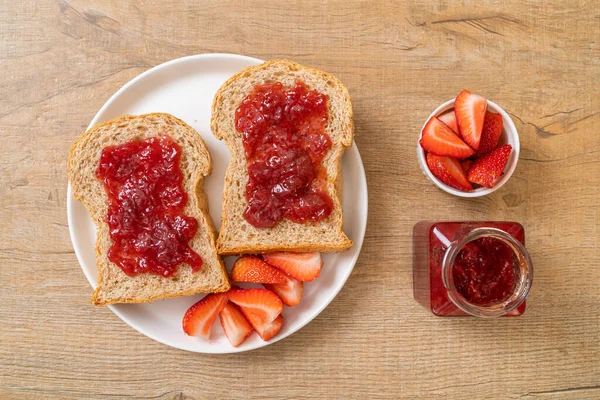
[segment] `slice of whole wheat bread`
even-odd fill
[[[203,178],[211,173],[211,157],[201,137],[193,128],[170,114],[153,113],[139,116],[125,115],[93,127],[84,133],[71,148],[67,165],[69,179],[74,197],[82,202],[90,214],[97,228],[97,236],[95,249],[98,272],[98,285],[92,296],[91,302],[97,305],[119,303],[135,303],[148,302],[159,299],[191,295],[201,292],[223,292],[229,290],[230,285],[227,273],[215,246],[216,232],[209,214],[207,199],[203,190]],[[126,275],[119,266],[109,260],[107,254],[112,243],[106,218],[108,207],[108,197],[102,183],[96,176],[101,153],[105,147],[144,139],[160,135],[169,135],[181,148],[180,167],[184,175],[183,187],[188,195],[188,201],[183,211],[185,215],[193,217],[198,221],[198,232],[188,244],[204,261],[199,271],[193,272],[189,265],[181,264],[173,275],[167,278],[149,273],[143,273],[133,277]]]
[[[218,253],[225,255],[282,251],[305,252],[331,252],[342,251],[353,245],[342,230],[341,186],[342,174],[340,162],[345,148],[351,146],[353,139],[353,112],[349,93],[343,84],[335,77],[327,73],[302,66],[294,62],[283,60],[272,60],[259,65],[246,68],[225,82],[216,93],[212,104],[211,130],[218,139],[225,140],[231,154],[231,161],[226,172],[223,197],[222,224],[217,242]],[[325,129],[332,142],[332,147],[321,162],[327,173],[327,189],[334,205],[332,213],[324,220],[314,223],[298,224],[285,219],[272,228],[257,228],[246,221],[243,215],[248,203],[245,196],[248,173],[241,133],[235,129],[235,112],[244,98],[250,94],[255,86],[267,83],[281,82],[286,88],[292,87],[299,80],[304,82],[308,88],[319,92],[328,96],[329,119]]]

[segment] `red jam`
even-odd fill
[[[484,305],[500,303],[508,299],[514,290],[514,268],[515,258],[514,253],[510,247],[500,240],[494,238],[484,237],[468,243],[461,249],[456,259],[452,270],[454,283],[459,293],[468,301],[473,304]]]
[[[308,90],[305,84],[299,81],[292,88],[286,89],[280,82],[256,86],[250,95],[246,97],[236,111],[236,128],[242,135],[249,176],[246,188],[246,197],[248,204],[243,217],[253,226],[263,228],[273,227],[284,218],[297,223],[315,222],[328,218],[333,208],[333,203],[327,192],[326,184],[327,174],[320,163],[332,145],[331,141],[325,130],[328,119],[327,96],[313,90]]]
[[[413,250],[414,298],[437,316],[463,316],[467,314],[461,310],[450,300],[442,279],[442,262],[449,243],[467,230],[482,227],[490,227],[499,229],[508,233],[524,244],[524,231],[522,225],[512,222],[443,222],[437,223],[421,222],[415,225],[413,236]],[[514,253],[507,244],[497,239],[484,237],[468,243],[460,250],[452,268],[452,275],[457,291],[470,303],[483,306],[500,303],[509,298],[514,291],[515,283],[514,266],[516,261]],[[505,315],[516,316],[523,314],[526,306],[524,301],[518,308]]]
[[[183,210],[188,200],[187,195],[183,188],[183,174],[180,167],[181,148],[171,137],[161,136],[104,148],[96,174],[103,184],[108,197],[108,213],[106,220],[109,226],[112,243],[108,253],[109,260],[116,264],[130,277],[142,273],[150,273],[166,277],[171,276],[182,262],[190,265],[193,271],[198,271],[203,263],[201,258],[187,243],[197,234],[198,222],[192,217],[184,216]]]

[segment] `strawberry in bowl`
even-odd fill
[[[517,164],[520,147],[518,134],[513,122],[507,113],[494,103],[465,89],[453,100],[447,101],[436,109],[426,121],[421,132],[417,149],[418,160],[422,171],[436,186],[449,193],[462,197],[478,197],[491,193],[499,188],[510,178]]]

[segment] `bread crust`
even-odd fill
[[[97,125],[86,131],[71,148],[67,164],[67,170],[74,198],[82,202],[90,214],[97,228],[97,235],[95,248],[98,271],[98,284],[90,301],[96,305],[103,305],[119,303],[143,303],[161,299],[193,295],[202,292],[224,292],[230,289],[230,282],[222,260],[216,250],[216,231],[208,210],[208,203],[203,188],[203,178],[211,173],[212,165],[210,155],[200,135],[183,121],[169,114],[163,113],[153,113],[136,116],[125,115]],[[159,135],[166,134],[170,136],[180,145],[182,152],[180,164],[184,177],[184,188],[188,194],[188,203],[184,209],[185,214],[195,217],[198,222],[198,232],[190,242],[191,247],[203,258],[203,264],[199,272],[193,272],[188,264],[182,264],[171,277],[166,278],[151,274],[140,274],[134,277],[129,277],[115,264],[108,260],[107,252],[112,243],[105,220],[108,198],[101,183],[94,175],[102,150],[107,146],[129,142]]]
[[[342,183],[341,158],[346,148],[352,145],[354,131],[352,106],[349,94],[345,86],[331,74],[286,60],[271,60],[259,65],[245,68],[225,82],[216,93],[212,104],[211,129],[215,137],[226,142],[233,159],[227,168],[223,196],[222,223],[217,243],[218,254],[227,255],[265,253],[279,251],[302,252],[337,252],[347,250],[353,243],[344,233],[342,227],[341,187]],[[327,190],[334,204],[333,213],[325,220],[314,223],[298,224],[285,219],[272,228],[257,228],[247,223],[243,217],[243,211],[248,203],[243,193],[248,177],[241,135],[235,129],[234,118],[235,110],[256,85],[279,81],[289,88],[296,80],[302,80],[309,88],[322,92],[328,96],[329,119],[326,130],[332,140],[332,147],[321,162],[327,173]]]

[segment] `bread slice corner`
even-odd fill
[[[208,211],[208,204],[203,188],[204,177],[210,174],[212,165],[210,155],[201,137],[194,129],[178,118],[166,113],[153,113],[137,116],[125,115],[95,126],[86,131],[71,148],[67,164],[67,171],[74,198],[83,202],[97,228],[95,251],[98,274],[97,286],[90,301],[97,306],[118,303],[142,303],[161,299],[191,295],[202,292],[224,292],[230,289],[230,282],[222,260],[216,249],[216,232]],[[108,251],[112,243],[105,218],[108,210],[108,198],[102,184],[95,174],[102,151],[106,147],[144,139],[159,135],[168,135],[178,143],[182,150],[180,166],[184,175],[183,186],[188,195],[188,202],[183,210],[184,214],[195,218],[198,222],[198,233],[189,243],[190,247],[201,256],[203,263],[199,271],[193,272],[189,265],[181,264],[173,275],[167,278],[147,273],[129,277],[115,264],[108,259]]]
[[[225,141],[231,154],[231,161],[226,172],[223,197],[222,224],[217,242],[217,247],[220,254],[227,255],[281,251],[300,252],[338,252],[350,248],[353,242],[343,233],[342,200],[342,181],[341,158],[346,148],[352,145],[354,132],[352,104],[347,88],[333,75],[286,60],[271,60],[259,65],[246,68],[226,81],[215,94],[212,107],[211,129],[216,138]],[[255,86],[267,83],[281,82],[286,88],[292,86],[299,80],[306,84],[309,89],[315,90],[328,96],[329,121],[326,126],[326,133],[331,137],[332,147],[321,162],[327,173],[327,190],[334,204],[333,212],[325,220],[314,223],[299,224],[284,219],[272,228],[255,228],[242,217],[247,204],[245,189],[248,178],[246,162],[241,134],[235,129],[235,112],[244,98],[250,94]]]

